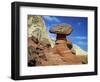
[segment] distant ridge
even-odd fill
[[[87,55],[87,52],[80,48],[78,45],[74,44],[73,43],[73,48],[76,52],[76,55]]]

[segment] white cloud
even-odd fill
[[[76,36],[74,37],[70,37],[73,39],[85,40],[88,38],[85,36]]]
[[[49,16],[44,16],[44,19],[49,20],[51,22],[60,22],[60,21],[57,17]]]
[[[87,45],[87,42],[80,41],[76,42],[80,45]]]
[[[87,39],[87,37],[83,36],[78,36],[74,38],[78,39],[82,39],[80,40]]]
[[[76,23],[80,26],[81,24],[81,22]]]

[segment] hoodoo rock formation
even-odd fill
[[[71,34],[72,30],[72,29],[71,25],[67,24],[59,24],[55,26],[51,29],[50,30],[51,33],[56,33],[57,35],[55,45],[53,49],[57,51],[55,52],[60,55],[61,57],[62,55],[62,61],[63,59],[66,63],[67,61],[67,64],[78,64],[82,63],[81,59],[76,56],[71,49],[72,47],[72,43],[66,39],[67,36]]]

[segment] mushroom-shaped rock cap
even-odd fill
[[[71,25],[67,24],[59,24],[55,25],[49,30],[51,33],[62,34],[69,35],[72,31],[72,29]]]

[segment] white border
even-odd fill
[[[64,9],[48,8],[50,9],[46,8],[34,7],[35,8],[31,7],[24,7],[24,6],[20,8],[20,74],[21,76],[30,75],[37,75],[50,74],[65,73],[69,73],[84,72],[93,72],[94,70],[94,11],[90,10],[92,11],[88,10],[90,11],[84,10],[78,10],[68,9]],[[88,48],[89,46],[88,51],[88,64],[84,65],[83,64],[81,65],[66,65],[52,66],[48,66],[32,67],[27,67],[27,16],[28,14],[37,15],[48,15],[69,16],[85,17],[88,17]]]

